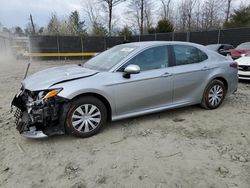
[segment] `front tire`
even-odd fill
[[[87,97],[83,97],[73,100],[71,103],[69,110],[67,114],[66,123],[66,128],[67,132],[76,136],[81,137],[83,138],[92,136],[98,133],[105,124],[107,120],[107,111],[105,106],[102,102],[102,101],[97,98],[90,96],[85,96]]]
[[[222,103],[225,97],[226,93],[226,89],[224,84],[222,81],[218,80],[214,79],[216,80],[213,80],[209,83],[204,92],[202,101],[201,105],[203,108],[210,109],[215,109],[219,107]]]

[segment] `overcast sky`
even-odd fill
[[[59,17],[67,16],[71,11],[78,10],[81,15],[82,20],[83,18],[83,8],[84,0],[0,0],[0,23],[4,26],[10,28],[16,26],[21,26],[23,29],[27,25],[30,13],[33,15],[33,19],[36,24],[40,26],[46,26],[49,20],[52,13],[55,12]],[[120,13],[125,9],[120,6],[116,7],[116,12]],[[239,5],[242,0],[234,0],[236,5]],[[250,0],[245,0],[244,3],[250,3]]]
[[[17,26],[25,27],[29,20],[28,21],[30,12],[31,13],[33,17],[34,22],[40,26],[45,26],[48,22],[52,13],[55,12],[59,16],[64,16],[68,15],[71,11],[76,10],[80,10],[78,11],[82,12],[82,0],[0,0],[0,23],[6,27],[10,27]]]

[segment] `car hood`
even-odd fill
[[[87,77],[92,76],[98,73],[98,71],[84,68],[82,66],[76,65],[65,65],[65,66],[50,68],[36,73],[28,77],[24,80],[23,80],[22,84],[24,88],[33,91],[47,89],[50,87],[59,83],[65,82],[77,79],[79,79]]]
[[[250,65],[250,57],[242,57],[238,59],[235,61],[240,65]]]

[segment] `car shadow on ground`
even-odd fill
[[[181,107],[179,108],[166,110],[159,112],[152,113],[144,115],[134,117],[116,121],[108,123],[108,127],[112,128],[121,125],[127,124],[133,121],[144,121],[158,119],[170,119],[175,120],[177,116],[178,117],[181,117],[182,115],[188,113],[186,112],[192,113],[201,110],[205,110],[198,105],[192,105],[194,106]]]
[[[153,122],[158,120],[162,120],[166,121],[165,123],[171,122],[175,123],[176,122],[180,122],[184,121],[187,116],[188,113],[190,115],[195,114],[204,111],[204,113],[209,113],[210,110],[207,110],[201,107],[197,104],[198,105],[195,105],[173,109],[166,110],[161,112],[157,112],[153,113],[125,119],[111,122],[111,121],[107,122],[107,123],[102,130],[98,134],[93,136],[93,138],[96,137],[100,136],[100,134],[107,134],[111,131],[113,132],[118,131],[118,132],[125,127],[132,126],[136,126],[135,128],[139,129],[140,128],[145,128],[142,124],[149,122],[153,123]],[[57,135],[42,139],[36,139],[37,142],[43,141],[42,142],[61,141],[63,142],[78,139],[83,139],[83,138],[79,138],[72,135],[67,134],[63,135]],[[227,97],[224,102],[222,104],[217,110],[218,110],[231,102],[229,101]],[[250,81],[244,81],[240,82],[243,83],[250,84]],[[156,126],[152,125],[152,129],[156,128]]]
[[[183,121],[182,115],[185,115],[188,111],[190,114],[201,110],[203,110],[207,111],[198,106],[200,105],[194,105],[192,106],[184,107],[173,109],[165,110],[165,111],[148,114],[122,120],[115,121],[111,122],[111,121],[107,122],[106,126],[96,135],[92,137],[97,137],[101,134],[106,134],[110,131],[116,131],[117,129],[121,129],[125,126],[131,125],[136,126],[141,126],[140,124],[146,121],[152,121],[159,119],[164,120],[162,119],[171,120],[174,122]],[[42,142],[44,143],[54,141],[60,142],[61,141],[63,142],[78,139],[83,139],[83,138],[79,138],[72,135],[66,134],[64,135],[56,135],[45,138],[39,139],[27,139],[29,143],[29,141],[33,141],[38,143]],[[89,138],[84,138],[86,139],[88,139]]]

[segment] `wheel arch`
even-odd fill
[[[210,81],[214,80],[218,80],[222,82],[223,82],[224,86],[225,84],[226,91],[228,91],[228,81],[226,80],[227,79],[222,76],[217,76],[215,77]]]
[[[201,98],[201,101],[203,97],[207,87],[210,83],[211,82],[214,80],[217,80],[222,81],[225,86],[226,90],[226,94],[228,90],[228,82],[226,78],[224,76],[220,75],[216,75],[214,76],[205,83],[203,91]]]
[[[83,93],[75,96],[70,100],[74,100],[82,97],[89,96],[91,96],[96,98],[102,101],[105,106],[107,110],[107,113],[108,121],[111,121],[112,119],[112,110],[111,105],[107,98],[100,94],[92,92],[86,92],[88,93]]]
[[[221,76],[215,76],[209,80],[207,84],[205,89],[204,90],[202,97],[201,103],[200,104],[203,108],[208,109],[214,109],[220,106],[221,102],[222,103],[221,101],[219,105],[219,106],[215,107],[210,107],[209,108],[210,104],[207,104],[207,95],[205,95],[209,86],[213,83],[212,82],[217,80],[218,81],[222,82],[224,84],[225,88],[225,93],[222,99],[222,102],[223,100],[225,97],[227,93],[228,89],[228,82],[225,77]]]

